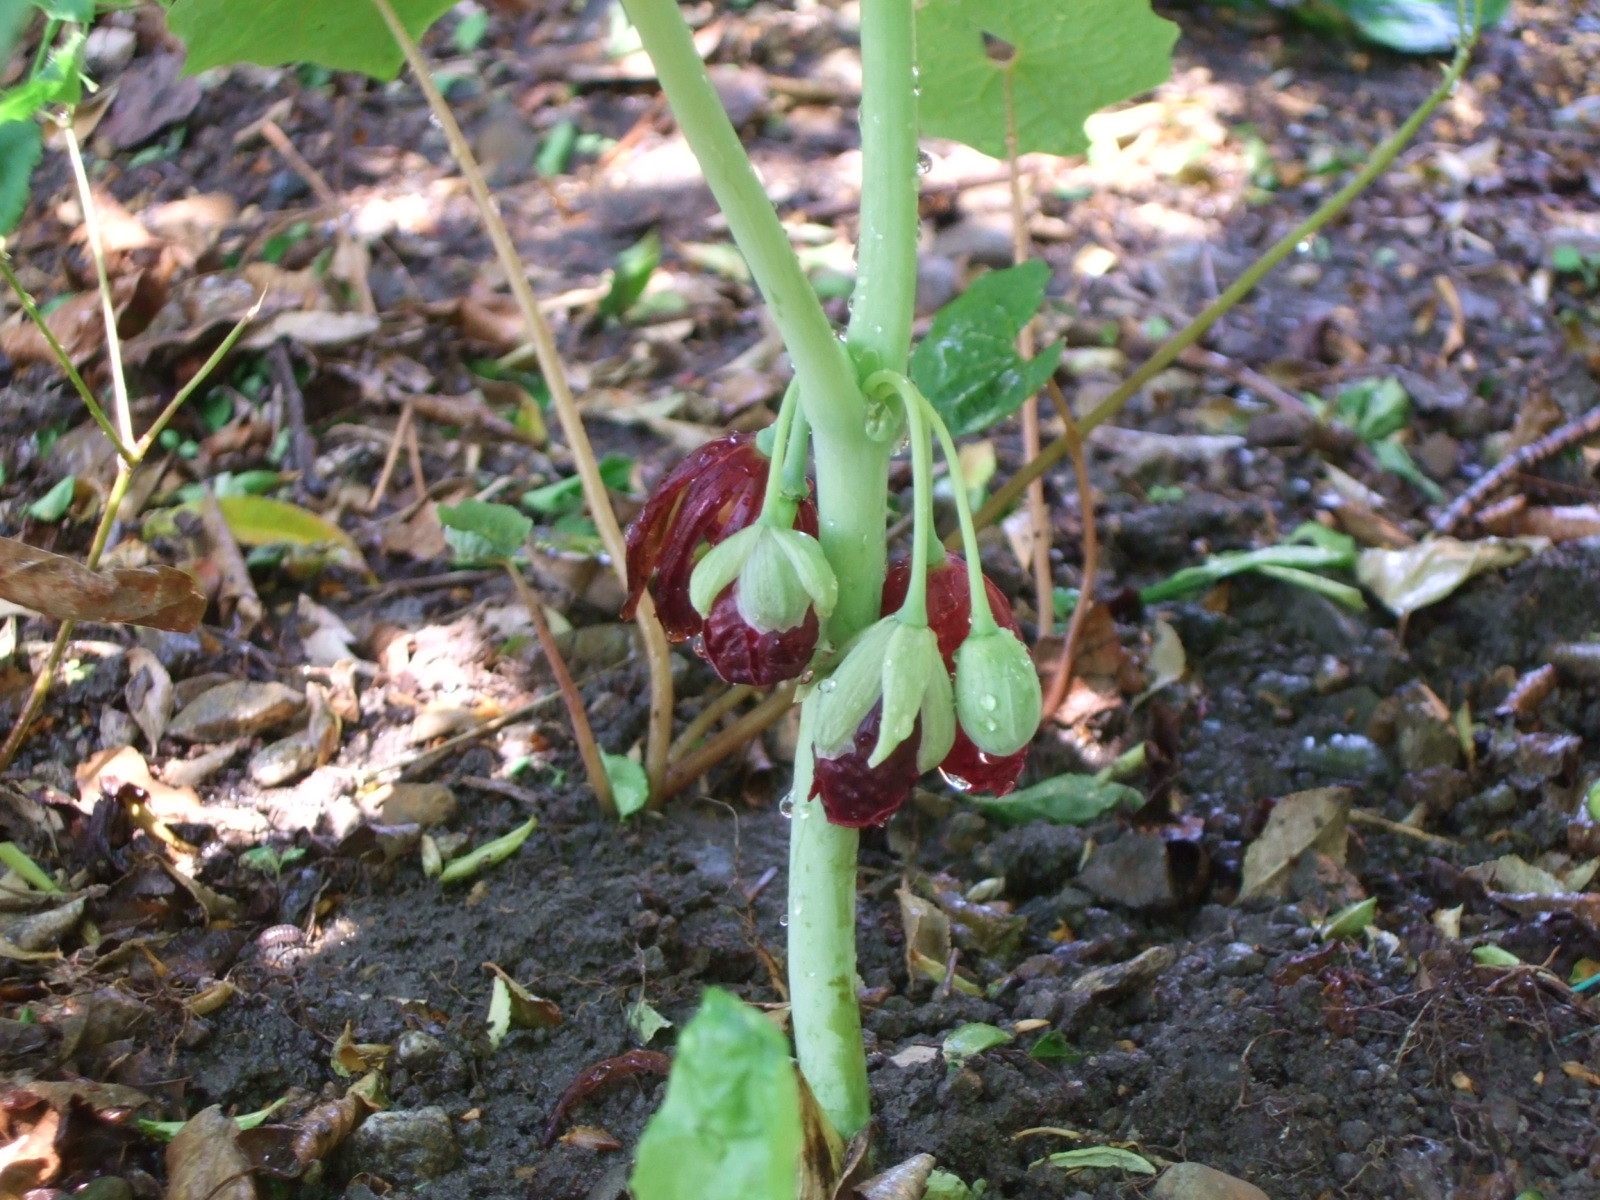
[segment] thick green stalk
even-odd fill
[[[844,436],[860,436],[863,407],[852,366],[799,262],[772,205],[719,100],[675,0],[624,0],[624,7],[656,69],[662,89],[762,293],[791,358],[811,425]]]
[[[907,364],[915,300],[916,259],[919,230],[917,116],[914,9],[912,0],[863,0],[861,7],[861,42],[863,85],[860,112],[863,171],[857,255],[857,275],[847,339],[863,375],[884,368],[902,372]]]

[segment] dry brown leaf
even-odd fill
[[[152,652],[142,647],[133,647],[127,654],[129,680],[123,691],[130,715],[148,740],[151,753],[155,753],[159,742],[174,711],[174,686],[167,669]]]
[[[177,632],[188,632],[200,624],[206,601],[189,574],[168,566],[92,571],[72,559],[32,547],[14,539],[0,537],[0,598],[60,620],[136,624]]]
[[[168,1146],[165,1157],[168,1174],[167,1200],[256,1200],[257,1194],[250,1172],[250,1162],[237,1144],[238,1128],[233,1120],[223,1115],[220,1107],[214,1105],[198,1113],[187,1121]]]
[[[153,814],[163,821],[188,821],[201,819],[201,805],[199,797],[191,788],[171,786],[153,778],[144,756],[131,745],[101,751],[80,764],[74,773],[81,801],[87,811],[105,792],[115,793],[123,784],[131,784],[145,791],[149,797],[148,806]]]
[[[1302,854],[1313,850],[1329,856],[1338,864],[1345,861],[1349,817],[1352,795],[1349,789],[1334,787],[1314,789],[1282,797],[1274,807],[1260,837],[1248,847],[1243,864],[1241,899],[1282,893],[1290,873]]]
[[[622,1143],[606,1129],[596,1126],[578,1125],[570,1128],[558,1140],[563,1144],[597,1152],[614,1152],[622,1149]]]
[[[60,1158],[53,1147],[62,1121],[54,1107],[45,1107],[30,1126],[27,1122],[33,1115],[12,1110],[9,1102],[3,1109],[6,1141],[0,1145],[0,1193],[11,1196],[42,1187],[53,1180],[60,1168]],[[6,1096],[8,1102],[15,1093]]]

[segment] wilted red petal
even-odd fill
[[[719,676],[728,683],[765,687],[797,677],[805,671],[816,649],[820,629],[814,609],[808,609],[803,623],[787,631],[762,633],[746,622],[737,607],[738,583],[733,583],[719,596],[704,624],[701,652]]]
[[[926,596],[929,626],[934,630],[945,664],[953,670],[955,653],[970,630],[970,600],[965,559],[950,553],[943,562],[931,567],[928,573]],[[911,570],[910,562],[903,559],[890,564],[885,582],[881,615],[887,615],[899,609],[905,598]],[[995,620],[1003,628],[1021,635],[1009,601],[992,580],[985,576],[985,588]]]
[[[1027,748],[1006,756],[995,756],[979,750],[958,723],[955,740],[949,753],[938,768],[951,786],[961,791],[1003,796],[1014,790],[1027,758]]]
[[[828,822],[840,826],[858,828],[884,823],[904,804],[921,773],[917,767],[917,752],[920,741],[920,718],[910,734],[877,768],[867,765],[878,738],[882,706],[875,706],[859,726],[851,749],[835,758],[816,758],[812,795],[820,795]]]

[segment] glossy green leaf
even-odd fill
[[[537,826],[537,819],[531,816],[527,822],[508,833],[478,847],[472,851],[445,864],[439,876],[440,884],[447,885],[465,880],[474,876],[485,867],[495,865],[514,854],[528,838]]]
[[[1493,943],[1473,947],[1472,954],[1474,961],[1480,965],[1496,967],[1513,967],[1522,965],[1522,961],[1514,954]]]
[[[51,523],[61,520],[70,508],[73,500],[75,489],[75,476],[69,475],[61,480],[46,493],[27,507],[27,514],[35,520]]]
[[[1016,339],[1023,325],[1040,310],[1051,273],[1043,260],[1034,260],[982,276],[936,314],[928,333],[911,354],[909,376],[956,436],[981,431],[1010,415],[1042,387],[1058,363],[1064,346],[1058,340],[1025,362],[1016,351]]]
[[[510,505],[467,499],[454,506],[439,505],[437,510],[446,540],[458,559],[469,561],[491,561],[511,558],[521,549],[533,527],[532,520]]]
[[[661,247],[659,236],[653,229],[637,242],[619,253],[608,294],[600,303],[599,310],[603,316],[622,317],[632,308],[642,295],[660,261]]]
[[[0,238],[15,229],[26,207],[31,177],[42,156],[42,132],[37,122],[29,118],[0,122]]]
[[[1368,897],[1367,899],[1348,905],[1330,918],[1322,931],[1324,938],[1341,938],[1358,936],[1372,924],[1377,910],[1377,897]]]
[[[1102,1169],[1118,1169],[1131,1173],[1145,1175],[1156,1175],[1156,1167],[1142,1156],[1131,1151],[1109,1146],[1098,1146],[1054,1153],[1039,1161],[1061,1169],[1076,1170],[1095,1168]]]
[[[924,135],[955,139],[995,158],[1006,158],[1013,110],[1017,153],[1079,154],[1088,148],[1083,122],[1096,111],[1163,83],[1170,74],[1170,53],[1178,33],[1177,25],[1154,16],[1146,0],[1076,0],[1072,2],[1018,3],[1014,0],[925,0],[918,12],[917,40],[920,59],[920,116]]]
[[[980,1200],[985,1189],[983,1180],[979,1180],[973,1187],[969,1187],[960,1177],[948,1172],[936,1169],[929,1174],[922,1200]]]
[[[547,516],[557,516],[576,511],[583,507],[584,501],[581,479],[575,475],[529,491],[522,496],[521,505],[528,510]],[[631,488],[631,478],[634,461],[629,455],[606,454],[598,465],[602,481],[608,489],[626,493]]]
[[[602,760],[619,816],[625,818],[643,809],[649,798],[649,783],[647,775],[641,764],[627,756],[602,752]]]
[[[784,1036],[762,1014],[718,988],[706,991],[699,1013],[683,1030],[663,1101],[640,1140],[630,1187],[636,1200],[796,1200],[802,1134],[798,1078]]]
[[[1361,35],[1378,44],[1403,53],[1424,54],[1444,53],[1454,48],[1460,39],[1463,25],[1458,19],[1458,0],[1331,0],[1332,6],[1347,16]],[[1480,16],[1474,0],[1464,0],[1465,28],[1471,30],[1476,21],[1487,27],[1501,21],[1510,7],[1510,0],[1483,0]]]
[[[1057,824],[1083,825],[1121,806],[1131,811],[1144,803],[1144,797],[1135,789],[1089,775],[1059,775],[1003,797],[969,797],[969,802],[986,817],[1002,825],[1015,825],[1042,819]]]
[[[404,59],[378,9],[368,0],[260,0],[244,5],[235,0],[174,0],[168,11],[168,28],[188,46],[185,72],[191,74],[216,66],[245,62],[268,66],[311,62],[335,70],[357,71],[382,80],[395,78]],[[393,7],[407,31],[417,40],[456,0],[393,0]]]
[[[968,1058],[998,1046],[1010,1043],[1014,1038],[1012,1034],[991,1024],[981,1023],[968,1023],[958,1027],[947,1034],[942,1043],[942,1052],[947,1063],[958,1066]]]

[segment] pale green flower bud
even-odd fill
[[[817,685],[816,718],[813,740],[816,751],[821,757],[834,758],[849,748],[862,721],[883,696],[885,653],[899,621],[892,616],[881,619],[856,636],[848,646],[838,666]]]
[[[735,533],[711,549],[696,566],[690,580],[690,601],[703,616],[708,615],[717,598],[735,579],[739,584],[737,607],[743,620],[760,632],[783,632],[802,624],[809,609],[815,608],[819,620],[826,620],[837,603],[837,580],[817,540],[800,531],[759,522]]]
[[[817,714],[813,740],[817,754],[829,759],[849,749],[860,725],[875,705],[882,703],[880,733],[868,766],[878,766],[912,733],[921,718],[918,766],[929,771],[947,756],[955,736],[955,712],[949,677],[931,629],[909,625],[892,615],[867,628],[850,646],[838,668],[818,685]]]
[[[1013,754],[1028,745],[1040,726],[1042,701],[1040,681],[1031,656],[1019,638],[1008,630],[997,628],[990,632],[969,636],[957,650],[954,692],[956,712],[962,727],[980,751],[1000,756]]]

